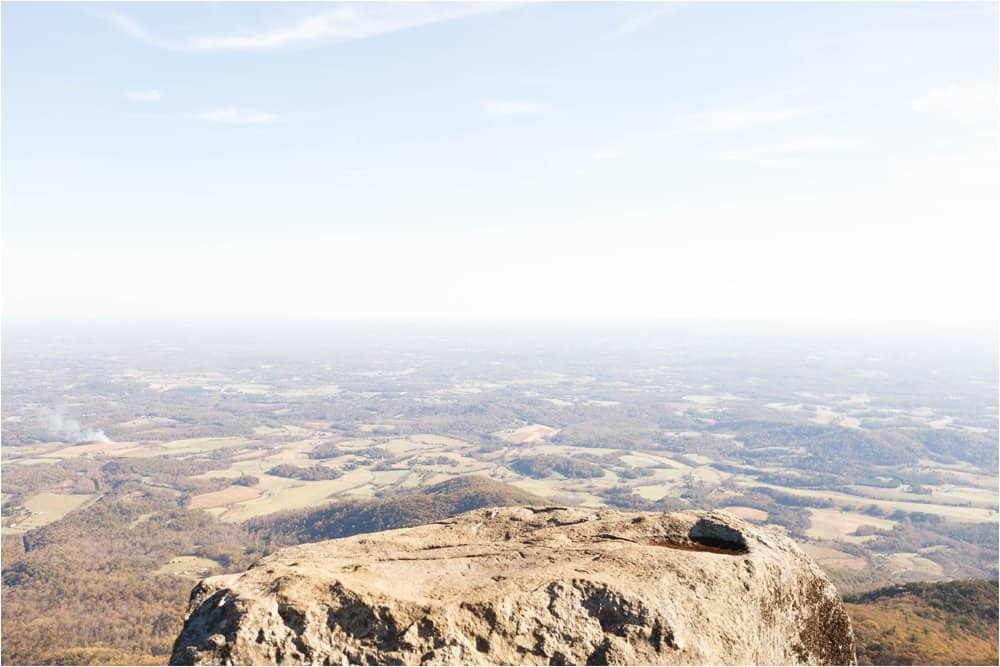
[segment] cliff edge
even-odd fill
[[[194,588],[187,619],[174,647],[170,664],[855,664],[855,646],[850,622],[837,591],[822,572],[790,539],[775,531],[754,527],[731,515],[715,512],[641,513],[601,509],[549,507],[512,507],[472,511],[434,524],[303,545],[286,549],[259,562],[245,573],[207,578]]]

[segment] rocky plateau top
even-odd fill
[[[850,621],[837,591],[812,560],[778,529],[760,528],[721,512],[638,513],[604,509],[549,507],[508,507],[472,511],[433,524],[302,545],[280,551],[243,573],[206,578],[193,590],[189,614],[173,649],[172,664],[855,664],[855,646]]]

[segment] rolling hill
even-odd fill
[[[928,583],[912,583],[875,590],[845,598],[857,640],[859,664],[879,665],[900,664],[998,664],[998,581],[972,580]]]
[[[346,537],[356,534],[410,527],[440,520],[453,515],[484,507],[519,505],[545,505],[545,499],[500,482],[477,476],[467,476],[449,480],[408,493],[401,493],[378,499],[364,499],[339,501],[323,507],[281,512],[250,520],[243,525],[253,533],[266,538],[273,544],[297,544]]]

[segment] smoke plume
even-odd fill
[[[104,434],[103,429],[83,429],[77,420],[65,417],[61,412],[53,412],[48,415],[48,431],[50,436],[59,440],[76,444],[93,443],[109,443],[114,442]]]

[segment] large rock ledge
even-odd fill
[[[170,664],[855,664],[854,641],[850,622],[837,591],[815,564],[790,540],[774,530],[753,527],[733,516],[718,512],[637,513],[579,508],[514,507],[473,511],[435,524],[304,545],[287,549],[263,560],[243,574],[212,577],[198,583],[192,594],[189,615],[174,647]]]

